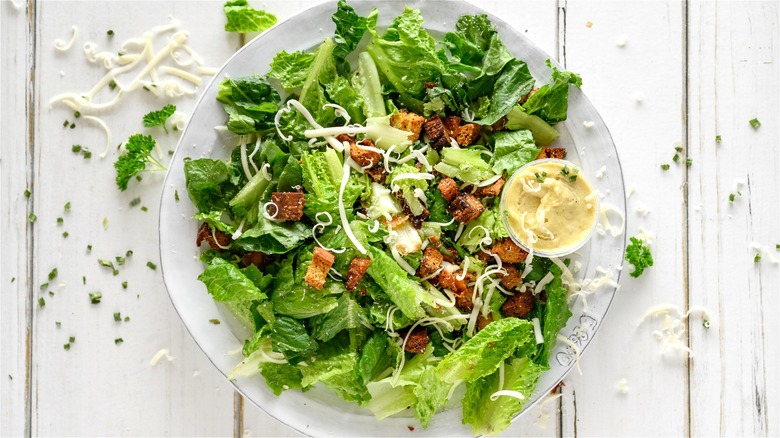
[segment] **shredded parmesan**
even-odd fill
[[[54,43],[54,49],[61,51],[66,51],[70,49],[74,44],[76,39],[77,39],[79,30],[77,26],[73,25],[72,28],[72,34],[70,39],[67,43],[60,39],[56,39]]]
[[[149,363],[152,366],[156,366],[161,359],[164,358],[169,362],[173,361],[175,358],[169,354],[169,350],[165,349],[160,349],[152,358]]]
[[[393,257],[398,264],[407,272],[412,275],[415,275],[416,271],[406,260],[404,260],[398,251],[395,246],[391,246],[391,252]]]
[[[544,338],[541,329],[540,322],[539,318],[534,317],[532,320],[534,330],[535,338],[537,344],[543,344],[544,342]]]
[[[575,359],[576,367],[581,377],[582,373],[580,366],[580,351],[579,347],[570,340],[558,333],[557,339],[568,345],[573,351],[575,355]]]
[[[82,119],[88,120],[95,123],[103,129],[106,135],[106,146],[104,150],[100,155],[101,158],[105,158],[109,151],[112,142],[111,137],[111,132],[110,130],[103,120],[93,116],[85,115]]]
[[[497,400],[501,396],[506,396],[516,398],[520,400],[524,400],[525,396],[521,393],[517,391],[511,390],[500,390],[495,392],[490,396],[490,400],[493,401]]]

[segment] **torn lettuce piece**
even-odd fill
[[[318,349],[318,343],[313,339],[309,335],[306,328],[301,321],[287,316],[281,316],[276,318],[272,327],[270,336],[273,350],[284,355],[286,359],[292,363],[296,363],[302,360],[312,357]]]
[[[268,132],[274,129],[274,117],[280,106],[280,96],[268,82],[265,77],[257,75],[235,78],[227,78],[220,84],[216,100],[221,103],[229,118],[227,124],[228,130],[238,135]]]
[[[534,141],[539,145],[545,146],[550,144],[557,139],[560,135],[557,130],[548,124],[542,119],[537,116],[526,113],[522,106],[516,104],[507,115],[507,119],[506,128],[510,130],[531,130]]]
[[[482,157],[481,151],[474,149],[464,149],[452,147],[446,147],[440,151],[441,161],[433,167],[443,174],[471,184],[477,184],[493,176],[494,174],[490,166]]]
[[[260,364],[260,373],[265,379],[266,384],[271,388],[275,395],[279,396],[283,391],[291,389],[302,389],[302,374],[299,368],[293,365],[286,363],[279,364],[267,362]]]
[[[500,363],[513,354],[518,348],[534,341],[533,325],[530,321],[513,318],[505,318],[489,324],[472,338],[467,341],[456,351],[447,356],[436,366],[443,380],[449,383],[455,383],[459,381],[471,381],[492,374],[498,368]]]
[[[494,172],[499,173],[505,172],[507,175],[511,175],[518,169],[531,161],[535,160],[541,150],[536,144],[530,130],[522,130],[520,131],[508,131],[498,132],[494,134],[493,138],[495,142],[494,154],[491,159],[490,163]]]
[[[429,297],[418,283],[410,281],[407,274],[394,259],[383,251],[370,245],[367,249],[372,262],[367,272],[370,277],[379,285],[405,316],[416,320],[425,316],[425,312],[422,306],[423,301],[429,305],[433,304]]]
[[[323,342],[327,342],[334,338],[341,330],[354,329],[361,327],[371,327],[368,320],[368,310],[360,305],[351,294],[343,294],[338,300],[335,308],[327,313],[311,318],[309,324],[313,338]]]
[[[542,372],[548,369],[548,367],[536,364],[527,358],[516,358],[511,360],[504,365],[503,387],[499,388],[500,377],[498,372],[481,378],[466,384],[467,390],[462,402],[463,406],[463,422],[472,426],[475,435],[484,435],[491,436],[499,434],[508,427],[514,417],[521,412],[532,393]],[[506,390],[515,391],[525,397],[521,399],[510,396],[498,396],[494,401],[491,396],[499,390]]]
[[[248,4],[247,0],[228,0],[223,7],[227,22],[224,27],[225,32],[237,32],[242,33],[263,32],[276,24],[277,20],[276,16],[263,10],[257,10]]]
[[[356,48],[363,36],[367,28],[367,19],[357,14],[354,9],[343,0],[339,0],[336,10],[331,18],[336,27],[334,37],[334,44],[333,57],[339,74],[347,76],[350,72],[350,66],[346,59],[349,54]]]
[[[232,198],[238,190],[232,181],[232,171],[225,162],[206,158],[188,160],[184,162],[185,184],[189,198],[202,214],[214,211],[225,210],[228,206],[228,200]]]
[[[221,258],[214,258],[206,267],[203,273],[198,276],[198,280],[205,284],[210,295],[218,302],[264,300],[267,298],[266,294],[257,287],[253,281],[249,278],[237,267]]]
[[[257,218],[257,223],[251,228],[245,231],[238,239],[234,241],[235,245],[247,251],[251,251],[262,252],[268,254],[284,254],[304,243],[304,241],[312,236],[312,231],[307,225],[300,221],[290,222],[274,222],[261,215]]]
[[[552,82],[539,88],[522,106],[528,114],[538,116],[550,125],[566,120],[567,116],[569,86],[581,87],[582,83],[581,77],[575,73],[558,69],[552,65],[550,60],[548,59],[545,64],[552,69]]]
[[[337,306],[337,299],[325,291],[318,291],[305,283],[304,279],[307,268],[311,261],[311,252],[303,249],[295,254],[291,254],[281,262],[281,266],[275,275],[271,297],[274,308],[274,312],[278,315],[285,315],[295,318],[302,319],[329,312]],[[295,265],[297,259],[299,265]]]
[[[358,361],[358,355],[342,342],[329,342],[322,345],[320,352],[314,361],[310,360],[298,365],[303,376],[301,385],[308,387],[320,381],[335,393],[345,400],[362,404],[368,401],[370,396],[365,386],[360,383],[356,369]]]
[[[421,174],[415,165],[404,163],[394,169],[391,179],[391,187],[394,192],[397,189],[401,191],[404,200],[414,216],[418,216],[422,214],[425,209],[425,206],[420,199],[415,195],[417,190],[425,191],[429,185],[426,180],[406,178],[398,178],[399,175],[408,174]]]
[[[547,366],[552,350],[557,343],[560,330],[565,327],[572,314],[571,310],[569,309],[566,290],[563,286],[561,276],[561,269],[553,263],[550,267],[550,271],[554,276],[553,280],[545,287],[547,301],[544,307],[544,311],[540,315],[540,323],[544,340],[538,355],[535,359],[535,362],[541,365]]]

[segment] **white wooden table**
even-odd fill
[[[630,195],[626,230],[633,236],[642,227],[655,236],[652,246],[656,264],[637,280],[625,275],[609,316],[581,363],[583,374],[566,377],[561,398],[519,419],[505,435],[762,435],[780,435],[780,317],[780,268],[776,246],[780,241],[780,22],[778,2],[651,1],[627,4],[608,1],[509,2],[492,0],[479,4],[517,27],[568,68],[583,74],[585,91],[603,116],[616,141]],[[148,176],[122,194],[114,186],[113,156],[98,158],[106,141],[102,129],[61,106],[49,107],[49,99],[62,92],[86,90],[101,77],[101,68],[84,60],[83,42],[94,41],[101,50],[118,50],[119,44],[175,17],[190,34],[189,44],[216,68],[240,46],[240,36],[223,32],[222,2],[16,1],[0,1],[0,143],[0,294],[2,314],[0,368],[1,395],[0,435],[103,435],[294,436],[298,434],[243,400],[211,365],[186,332],[169,301],[158,270],[147,268],[147,261],[157,262],[157,215],[162,175]],[[662,326],[660,319],[637,325],[649,307],[669,303],[686,310],[705,305],[712,317],[709,330],[693,315],[683,341],[696,356],[666,352],[652,334]],[[103,114],[115,145],[142,129],[141,116],[168,101],[140,94]],[[310,1],[253,1],[284,19],[309,6]],[[129,248],[134,252],[117,277],[96,262],[125,254]],[[53,48],[55,39],[69,40],[73,24],[80,32],[72,49],[61,53]],[[150,366],[150,359],[162,348],[176,359]],[[77,143],[95,152],[89,161],[70,150]],[[691,167],[671,162],[677,145],[683,149],[681,163],[691,157]],[[174,100],[186,114],[193,108],[195,97]],[[165,148],[173,148],[179,135],[159,135]],[[91,305],[88,292],[102,291],[102,303]],[[745,183],[733,203],[728,199],[739,179]],[[630,389],[626,395],[616,388],[622,378]],[[756,130],[747,122],[755,117],[763,124]],[[131,320],[115,323],[114,311]],[[47,275],[56,266],[59,275],[49,282]],[[754,263],[757,245],[766,253]],[[130,201],[139,196],[142,204],[130,208]],[[62,346],[75,336],[69,351]]]

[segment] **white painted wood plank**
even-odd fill
[[[711,309],[713,320],[709,330],[702,327],[699,318],[691,318],[691,346],[696,355],[691,362],[691,433],[699,436],[726,435],[775,436],[780,434],[780,376],[777,371],[780,349],[777,334],[780,329],[776,313],[780,306],[780,266],[770,260],[780,258],[775,246],[780,243],[780,150],[777,143],[780,138],[780,67],[778,27],[780,23],[780,9],[776,2],[692,2],[689,7],[690,156],[695,160],[689,171],[690,270],[690,303]],[[770,248],[759,263],[754,263],[754,242]],[[736,180],[744,180],[746,184],[732,204],[728,199]],[[763,125],[755,130],[747,122],[757,117]],[[722,143],[716,143],[715,135],[721,135]]]
[[[28,12],[24,4],[16,8],[11,2],[2,2],[0,6],[0,103],[0,190],[0,292],[0,337],[2,344],[0,354],[0,436],[22,436],[26,431],[26,416],[29,388],[29,314],[31,307],[29,288],[27,246],[32,227],[27,220],[29,200],[23,194],[27,187],[35,189],[30,183],[28,159],[31,146],[28,141],[28,128],[25,115],[30,86],[26,86],[30,65],[26,50],[28,46]]]
[[[628,7],[616,7],[615,2],[570,2],[566,3],[566,59],[568,68],[583,75],[583,89],[605,120],[618,148],[627,189],[636,188],[628,203],[627,234],[636,235],[640,226],[656,235],[652,247],[656,263],[639,280],[629,277],[630,267],[626,264],[621,277],[622,288],[618,291],[609,314],[581,363],[583,376],[573,373],[566,380],[565,391],[576,395],[576,400],[566,403],[563,435],[632,436],[638,435],[679,436],[687,433],[687,361],[684,356],[659,356],[660,345],[651,334],[661,323],[656,321],[636,327],[647,308],[662,303],[671,303],[682,307],[685,302],[683,259],[683,247],[685,243],[683,197],[684,169],[675,165],[667,172],[662,172],[658,165],[671,162],[675,143],[683,139],[683,11],[680,2],[637,2]],[[627,379],[630,392],[624,396],[615,387],[621,378]],[[636,212],[643,205],[651,211],[646,217]],[[625,37],[625,46],[618,44]]]
[[[221,2],[40,2],[39,7],[37,77],[38,126],[35,151],[36,207],[39,218],[35,228],[34,292],[48,301],[46,307],[34,311],[32,434],[37,435],[229,435],[233,433],[233,390],[195,345],[170,304],[158,271],[146,267],[148,261],[158,264],[157,215],[162,175],[146,175],[141,183],[132,180],[128,192],[120,193],[114,184],[114,147],[134,132],[152,132],[164,150],[175,146],[177,135],[143,128],[141,118],[146,112],[162,107],[169,100],[155,98],[143,90],[101,115],[113,132],[111,152],[106,160],[98,157],[106,142],[103,131],[59,105],[49,109],[48,100],[60,92],[88,90],[102,75],[101,68],[86,62],[81,48],[88,39],[98,44],[98,50],[120,51],[120,44],[157,25],[168,24],[170,15],[182,21],[182,28],[190,30],[190,43],[212,66],[219,66],[233,51],[238,38],[224,34]],[[71,50],[62,54],[51,47],[56,38],[69,39],[71,25],[78,25],[81,36]],[[116,277],[96,261],[125,255],[127,250],[135,251]],[[53,298],[37,289],[55,266],[59,277],[50,282]],[[176,359],[150,366],[150,359],[163,347]],[[89,161],[70,151],[74,143],[94,151]],[[183,98],[174,102],[185,112],[191,111],[195,98]],[[102,291],[102,303],[91,305],[88,293]],[[114,322],[113,312],[130,317],[130,322]],[[76,338],[69,351],[63,349],[70,335]],[[76,124],[75,130],[62,127],[64,119]],[[128,207],[131,199],[141,197],[140,206]],[[73,209],[66,213],[62,207],[69,201]],[[62,226],[56,225],[57,216],[65,219]],[[128,280],[128,289],[123,289],[120,282]],[[115,346],[115,338],[122,338],[124,343]],[[114,38],[107,36],[109,28],[114,31]],[[88,244],[93,246],[91,254],[85,250]]]

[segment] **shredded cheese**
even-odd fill
[[[544,338],[541,329],[540,322],[539,318],[535,317],[536,318],[532,318],[533,327],[534,329],[535,339],[537,344],[543,344],[544,342]]]
[[[500,390],[495,392],[490,396],[490,400],[493,401],[497,400],[501,396],[506,396],[516,398],[520,400],[524,400],[525,396],[521,393],[517,391],[511,390]]]
[[[160,349],[151,359],[149,363],[152,366],[156,366],[161,359],[164,358],[169,362],[173,361],[175,358],[169,354],[169,350],[165,349]]]
[[[66,51],[70,49],[74,44],[76,39],[77,39],[79,30],[77,26],[73,25],[72,28],[72,34],[70,39],[67,43],[60,39],[56,39],[54,43],[54,49],[61,51]]]
[[[570,340],[558,333],[557,339],[568,345],[573,351],[575,355],[575,359],[576,367],[581,377],[582,373],[580,366],[580,351],[579,347]]]

